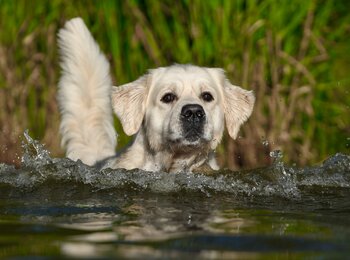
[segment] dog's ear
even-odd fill
[[[208,70],[213,77],[217,84],[219,84],[223,90],[223,106],[226,125],[229,134],[231,138],[236,139],[239,130],[241,125],[247,120],[252,113],[255,101],[255,97],[252,91],[248,91],[241,88],[237,86],[232,85],[226,77],[224,71],[220,69],[213,68]]]
[[[224,109],[226,125],[228,130],[229,135],[234,139],[237,137],[240,126],[249,118],[253,110],[254,105],[255,101],[255,97],[252,91],[248,91],[241,88],[237,86],[232,85],[227,79],[225,79],[224,88]]]
[[[150,75],[148,74],[132,82],[118,87],[113,87],[112,94],[112,104],[114,111],[120,120],[123,127],[124,132],[128,135],[134,135],[139,130],[142,123],[145,112],[145,106],[147,94],[147,88],[148,82]]]

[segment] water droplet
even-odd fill
[[[263,146],[267,147],[268,145],[269,147],[269,141],[267,140],[263,140],[262,142]]]
[[[276,159],[274,160],[279,160],[283,158],[283,154],[281,150],[275,150],[270,152],[270,157]]]

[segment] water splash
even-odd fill
[[[350,188],[350,156],[344,154],[338,153],[324,161],[321,166],[307,167],[299,170],[298,174],[299,184],[301,186],[316,186],[338,188]]]
[[[29,134],[28,130],[25,130],[24,135],[26,142],[22,142],[23,155],[21,159],[21,163],[23,167],[28,166],[30,167],[34,166],[38,166],[48,164],[52,162],[52,160],[50,156],[50,152],[46,150],[43,144],[42,144],[38,141],[31,138]]]
[[[283,159],[283,155],[282,151],[278,150],[275,150],[270,152],[270,157],[273,158],[273,165],[278,168],[279,168],[281,172],[285,175],[287,175],[284,164],[282,160]]]
[[[262,143],[263,146],[268,147],[269,145],[269,141],[267,140],[263,140]]]
[[[69,182],[83,185],[87,185],[97,191],[103,189],[145,191],[167,193],[183,191],[204,193],[208,196],[218,193],[228,193],[233,195],[256,196],[278,196],[291,199],[300,197],[300,187],[313,185],[339,187],[350,187],[350,155],[337,154],[325,161],[322,165],[300,169],[287,166],[283,163],[283,153],[279,150],[271,152],[270,156],[274,159],[273,164],[268,167],[258,169],[242,171],[232,171],[226,169],[208,174],[184,172],[173,174],[162,172],[146,172],[141,170],[109,169],[100,170],[86,165],[79,161],[75,162],[66,158],[51,158],[49,153],[42,144],[30,137],[27,130],[24,134],[26,141],[23,146],[22,166],[18,169],[11,165],[0,164],[0,185],[8,185],[28,189],[34,189],[42,185],[51,185]]]

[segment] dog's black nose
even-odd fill
[[[199,140],[203,135],[204,128],[206,117],[206,116],[205,112],[202,106],[198,104],[187,104],[189,105],[184,105],[181,110],[181,114],[180,115],[182,123],[182,127],[183,135],[186,140],[190,142],[195,142]]]
[[[197,104],[190,104],[183,106],[181,111],[181,115],[183,119],[190,121],[198,122],[203,120],[204,118],[205,120],[205,112],[202,106],[201,106]]]

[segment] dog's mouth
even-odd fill
[[[184,141],[188,142],[189,144],[193,143],[197,143],[200,142],[201,139],[203,139],[203,131],[202,129],[198,129],[194,128],[196,129],[190,129],[185,132],[184,132],[183,136]]]
[[[185,131],[183,130],[182,136],[175,139],[170,140],[170,143],[174,146],[178,147],[179,148],[183,147],[184,148],[194,148],[198,149],[202,146],[205,145],[211,141],[209,139],[204,136],[202,128],[201,130],[194,128],[195,129],[190,129]]]

